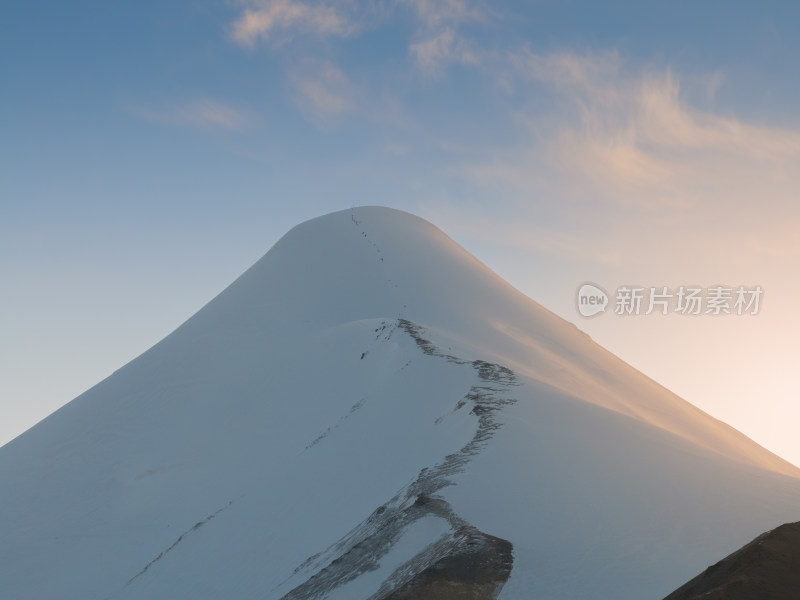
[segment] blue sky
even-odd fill
[[[791,375],[800,356],[796,348],[800,209],[800,90],[799,5],[792,3],[489,2],[413,0],[392,2],[265,0],[173,2],[19,2],[7,7],[0,28],[0,150],[4,166],[0,180],[0,273],[3,283],[0,349],[0,443],[4,443],[159,340],[233,280],[297,222],[349,206],[380,203],[427,217],[525,293],[580,327],[638,369],[797,464],[800,456],[794,424],[800,417],[800,386]],[[588,280],[612,290],[621,285],[763,285],[763,313],[753,318],[613,317],[582,320],[574,308],[575,289]]]

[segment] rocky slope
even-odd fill
[[[800,599],[800,521],[782,525],[759,536],[740,549],[734,552],[667,596],[664,600],[795,600]]]

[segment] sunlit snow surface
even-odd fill
[[[400,211],[370,207],[338,212],[297,226],[236,282],[159,344],[0,450],[0,598],[31,599],[377,598],[461,542],[455,532],[469,528],[513,543],[513,568],[499,598],[628,599],[659,598],[759,533],[800,515],[800,472],[730,428],[689,405],[603,350],[578,330],[520,294],[429,223]],[[418,511],[420,497],[434,500]]]

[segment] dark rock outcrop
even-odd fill
[[[458,533],[467,541],[450,555],[444,557],[419,573],[411,580],[383,600],[494,600],[497,596],[510,575],[513,565],[512,544],[506,540],[485,534],[473,528]]]
[[[731,554],[667,596],[664,600],[748,600],[797,600],[800,596],[800,521],[783,525],[761,535],[740,549]]]

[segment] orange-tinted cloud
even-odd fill
[[[515,115],[528,132],[528,141],[499,153],[490,161],[468,166],[468,176],[487,184],[507,186],[520,205],[530,204],[532,211],[540,210],[539,199],[546,197],[567,230],[593,248],[605,247],[604,256],[637,256],[636,248],[662,242],[661,248],[681,244],[674,257],[686,257],[702,248],[715,259],[733,249],[732,257],[799,256],[800,245],[791,231],[800,225],[800,131],[744,121],[697,108],[683,98],[678,80],[670,71],[643,70],[630,74],[616,54],[592,55],[555,54],[539,55],[526,51],[510,56],[516,91],[527,84],[556,96],[563,109],[555,114],[537,115],[533,110]],[[567,244],[578,250],[582,244]]]
[[[231,26],[231,36],[236,42],[245,47],[253,47],[259,39],[267,39],[276,31],[291,29],[324,36],[329,35],[346,36],[354,29],[355,25],[351,18],[334,3],[319,3],[313,4],[295,0],[252,0],[237,20]]]

